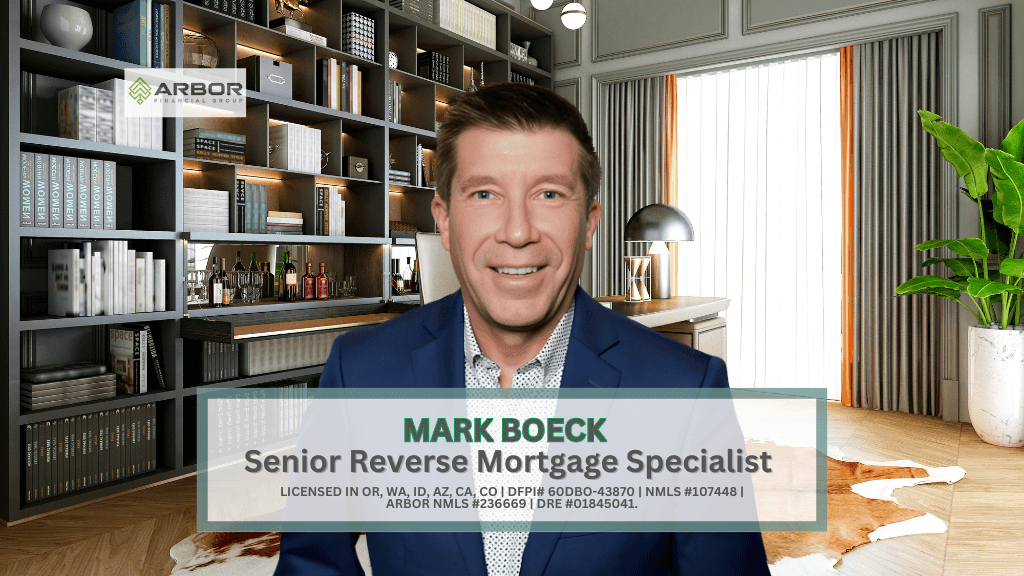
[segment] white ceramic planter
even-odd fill
[[[970,325],[968,343],[969,411],[972,424],[979,435],[985,442],[1004,447],[1024,447],[1024,330],[1003,330]]]

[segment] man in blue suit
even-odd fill
[[[431,208],[463,289],[373,328],[349,332],[336,340],[320,381],[320,387],[464,387],[493,388],[626,387],[729,387],[723,361],[682,345],[599,305],[578,287],[585,251],[590,249],[601,212],[597,194],[601,170],[586,125],[574,106],[549,90],[516,82],[488,86],[451,104],[438,138],[436,165],[439,193]],[[492,576],[587,575],[769,575],[759,533],[613,533],[489,532],[485,533],[369,533],[367,539],[373,576],[426,575]],[[355,535],[344,533],[284,533],[276,575],[363,575],[354,550]]]

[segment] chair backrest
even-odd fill
[[[460,287],[449,253],[442,245],[440,234],[417,232],[415,239],[415,245],[419,271],[420,297],[421,304],[426,304],[444,297],[457,291]]]

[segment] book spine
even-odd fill
[[[166,261],[163,259],[153,259],[153,269],[154,305],[153,312],[162,312],[166,311]],[[160,378],[162,388],[162,378]]]
[[[89,86],[76,86],[79,93],[78,101],[79,103],[79,139],[87,141],[97,142],[97,98],[96,89]]]
[[[90,192],[90,227],[93,229],[103,229],[103,160],[90,160],[91,165],[90,172],[91,189]]]
[[[163,56],[163,40],[162,36],[163,30],[162,12],[159,4],[154,3],[151,7],[151,11],[152,33],[150,37],[151,41],[152,65],[153,68],[160,68],[164,67]]]
[[[35,178],[35,227],[49,227],[48,208],[48,191],[49,186],[48,173],[49,155],[36,153],[35,156],[35,166],[34,170]]]
[[[80,122],[79,115],[78,97],[79,93],[75,87],[70,87],[60,91],[57,96],[57,110],[58,136],[64,138],[75,139],[79,139],[79,126]]]
[[[77,228],[91,228],[91,220],[90,199],[91,195],[90,164],[90,160],[85,158],[77,158],[77,207],[76,211],[77,215]]]
[[[110,90],[102,89],[94,87],[88,87],[95,94],[96,108],[96,123],[95,127],[96,141],[103,143],[115,144],[114,111],[114,96]]]
[[[55,483],[55,495],[63,495],[65,491],[64,472],[66,456],[66,444],[64,431],[66,419],[59,419],[55,422],[56,434],[56,463],[54,483]]]
[[[183,140],[198,138],[205,138],[215,140],[219,140],[241,144],[246,144],[246,137],[242,135],[203,128],[194,128],[183,132]]]
[[[153,252],[144,252],[142,255],[145,262],[144,281],[145,279],[145,312],[153,312],[154,310],[153,266]]]
[[[65,157],[63,163],[63,228],[77,228],[77,168],[78,158]]]
[[[112,161],[104,161],[103,188],[103,229],[112,230],[116,229],[116,164]]]
[[[138,12],[141,6],[141,0],[136,0],[116,8],[114,13],[115,21],[115,58],[120,60],[138,65],[147,65],[140,60],[139,33],[140,22]]]
[[[244,154],[215,152],[198,149],[183,152],[184,157],[205,160],[211,160],[239,164],[245,164],[245,158]]]
[[[171,6],[167,4],[161,4],[160,6],[163,13],[163,35],[164,45],[163,49],[164,57],[164,68],[173,68],[175,63],[172,57],[171,40]]]
[[[34,170],[35,154],[30,152],[21,152],[20,161],[20,227],[34,227],[34,216],[33,212],[34,198]]]
[[[246,198],[245,181],[242,179],[237,179],[235,188],[234,199],[231,215],[231,225],[230,232],[243,233],[247,231],[246,226]]]
[[[316,187],[316,195],[315,199],[316,203],[316,211],[314,219],[314,235],[323,235],[323,226],[324,200],[325,192],[323,187]]]
[[[152,49],[152,19],[151,12],[152,0],[139,0],[140,4],[140,8],[139,12],[140,16],[140,64],[143,66],[153,67]]]

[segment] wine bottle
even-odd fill
[[[406,266],[402,274],[404,282],[404,286],[407,292],[415,292],[413,281],[413,272],[411,260],[411,257],[406,257]]]
[[[327,299],[328,297],[329,278],[325,273],[325,265],[322,261],[319,265],[319,273],[316,277],[316,299]]]
[[[263,283],[263,298],[273,298],[277,289],[273,272],[271,270],[270,262],[263,262],[263,272],[264,276]]]
[[[311,269],[312,263],[306,262],[305,264],[306,268],[306,272],[302,277],[302,300],[311,300],[316,299],[316,276],[312,274]]]
[[[223,296],[222,292],[223,288],[218,269],[218,258],[213,256],[212,268],[208,282],[208,305],[211,307],[222,307]]]
[[[404,291],[404,283],[401,275],[399,271],[399,259],[395,258],[391,260],[391,273],[390,277],[391,279],[392,295],[401,295]]]
[[[411,290],[416,293],[419,293],[419,281],[418,264],[418,260],[413,260],[413,270],[411,282]]]
[[[234,291],[232,285],[230,274],[226,268],[222,266],[221,276],[222,290],[222,306],[231,306]]]
[[[281,273],[279,300],[289,302],[294,302],[298,300],[298,276],[296,268],[290,261],[291,255],[291,251],[285,251],[284,262]]]

